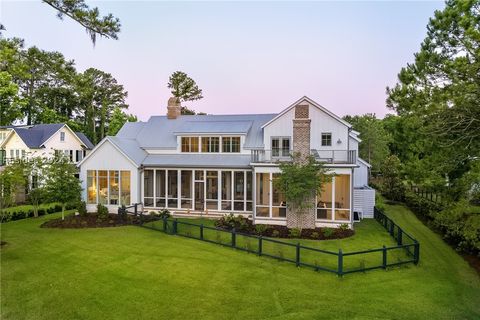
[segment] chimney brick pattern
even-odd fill
[[[179,116],[181,115],[181,108],[180,99],[177,97],[172,97],[168,99],[167,114],[167,118],[170,119],[175,119]]]

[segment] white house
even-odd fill
[[[0,127],[0,164],[2,165],[13,159],[24,159],[32,157],[37,157],[52,158],[55,154],[60,152],[69,157],[72,162],[78,163],[83,159],[94,146],[84,134],[80,132],[75,132],[70,129],[68,125],[61,123],[57,124],[43,124]]]
[[[368,163],[358,158],[358,132],[353,131],[350,124],[307,97],[303,97],[277,114],[195,115],[180,115],[180,105],[178,99],[170,98],[166,116],[153,116],[146,122],[126,123],[116,136],[105,137],[79,164],[84,191],[83,197],[90,211],[99,203],[106,205],[112,212],[116,212],[119,206],[141,203],[145,211],[166,208],[176,214],[193,214],[222,215],[226,213],[242,214],[251,217],[255,223],[289,225],[290,218],[284,195],[277,190],[272,182],[280,174],[279,161],[291,161],[290,155],[297,152],[310,154],[325,165],[334,176],[323,188],[322,192],[315,197],[312,211],[308,215],[308,226],[337,226],[345,223],[353,226],[355,210],[358,216],[370,216],[362,213],[372,211],[374,203],[364,200],[365,192],[356,193],[356,189],[374,191],[368,187]]]

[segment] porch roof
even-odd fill
[[[185,167],[220,168],[250,168],[251,155],[229,155],[221,154],[223,155],[205,154],[162,154],[154,155],[150,154],[143,160],[142,165],[149,167]]]

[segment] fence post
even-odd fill
[[[337,274],[342,277],[343,275],[343,256],[342,249],[339,249],[338,256],[338,267]]]
[[[419,245],[418,241],[415,240],[414,247],[414,264],[417,265],[419,261]]]
[[[401,228],[398,228],[397,243],[398,245],[402,245],[403,239],[402,240],[403,232]]]
[[[138,204],[136,202],[134,205],[134,212],[136,216],[138,212],[137,209]]]
[[[200,239],[203,240],[204,238],[204,227],[202,223],[200,226]]]
[[[385,245],[383,245],[382,252],[382,268],[385,269],[386,269],[387,265],[387,250]]]
[[[262,236],[259,236],[258,249],[258,255],[261,256],[262,254]]]
[[[394,224],[392,220],[390,220],[390,234],[393,238],[394,232]]]
[[[173,234],[177,234],[177,218],[175,218],[173,222]]]
[[[385,229],[387,229],[387,218],[384,214],[383,216],[383,224]]]
[[[300,265],[300,243],[297,243],[296,248],[296,266],[299,267]]]
[[[236,246],[236,233],[235,229],[232,229],[231,238],[231,246],[235,248]]]

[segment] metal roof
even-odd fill
[[[171,154],[153,155],[149,154],[143,161],[144,166],[180,167],[221,168],[219,167],[228,168],[248,168],[250,163],[251,157],[250,155],[228,155],[224,154],[220,155],[216,154]]]
[[[253,121],[247,121],[241,120],[239,121],[187,121],[182,124],[174,133],[177,135],[190,134],[196,134],[194,133],[203,134],[240,134],[244,135],[247,134],[252,125]]]

